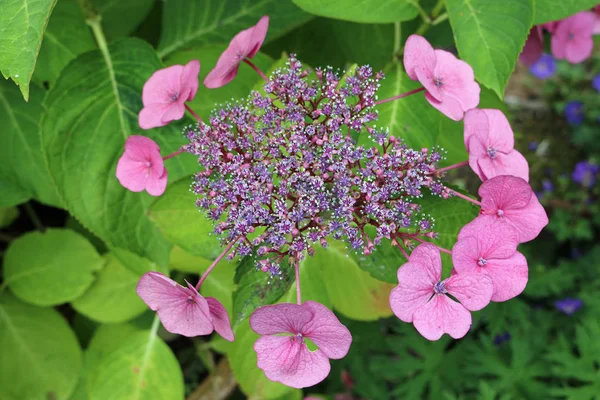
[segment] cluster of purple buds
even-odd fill
[[[264,86],[264,92],[255,91],[243,102],[225,105],[213,112],[209,121],[186,129],[184,133],[191,142],[184,149],[197,156],[203,170],[196,174],[193,190],[198,196],[197,204],[214,222],[214,232],[226,243],[236,241],[235,249],[229,257],[257,254],[257,268],[274,275],[279,275],[282,261],[299,262],[306,254],[313,255],[315,245],[326,247],[330,238],[347,242],[352,249],[367,254],[384,238],[396,243],[414,236],[434,237],[434,220],[420,213],[420,206],[414,202],[426,188],[436,195],[448,196],[447,189],[437,180],[436,165],[443,158],[439,150],[412,150],[386,131],[372,126],[378,115],[374,108],[377,90],[383,73],[374,73],[369,65],[352,69],[341,76],[330,68],[308,71],[292,54],[285,67],[275,71]],[[366,148],[357,145],[352,136],[370,135],[377,146]]]

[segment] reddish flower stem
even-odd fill
[[[468,165],[469,163],[468,161],[465,161],[455,164],[442,168],[436,170],[435,173],[437,174],[448,171],[454,169],[462,167]]]
[[[184,104],[186,109],[196,118],[198,122],[202,123],[203,122],[201,118],[186,104]]]
[[[468,201],[480,207],[481,207],[481,203],[480,202],[462,194],[456,191],[449,188],[447,188],[449,192],[456,196]]]
[[[406,259],[407,261],[409,260],[409,256],[404,248],[399,244],[396,246],[399,248],[403,255]]]
[[[300,280],[299,267],[299,263],[297,259],[294,266],[295,270],[296,287],[297,297],[297,304],[301,306],[301,295]]]
[[[167,160],[168,159],[176,156],[184,152],[184,150],[182,149],[180,149],[176,151],[163,157],[163,160]]]
[[[268,79],[266,75],[253,63],[247,58],[246,57],[243,61],[247,64],[251,66],[265,81],[268,81]]]
[[[382,104],[388,102],[406,97],[411,95],[425,90],[424,86],[419,88],[415,89],[408,92],[403,93],[393,97],[381,100],[375,102],[376,105]]]
[[[451,255],[452,253],[451,251],[441,247],[432,242],[426,241],[415,236],[414,235],[413,239],[421,243],[428,243],[433,245],[439,250],[447,254]]]
[[[200,290],[199,289],[201,285],[208,276],[210,273],[214,268],[229,251],[237,241],[240,238],[238,237],[228,244],[228,245],[224,250],[212,263],[201,277],[196,285],[196,290]]]

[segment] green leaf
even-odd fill
[[[416,0],[334,0],[330,1],[310,0],[293,0],[294,3],[304,10],[313,14],[326,17],[364,23],[388,23],[411,20],[418,15],[418,4]]]
[[[382,70],[392,59],[394,40],[394,24],[363,24],[324,18],[316,18],[266,46],[262,49],[274,57],[279,57],[282,52],[295,53],[301,62],[314,66],[331,66],[335,68],[343,68],[354,63],[361,65],[368,64],[372,66],[374,70]],[[313,44],[319,42],[319,47]],[[326,41],[321,38],[328,38]]]
[[[380,244],[376,246],[368,256],[361,253],[351,253],[351,257],[362,269],[366,271],[375,278],[382,281],[395,284],[398,282],[397,273],[399,267],[407,261],[398,248],[392,246],[389,240],[382,240]],[[373,238],[372,232],[369,232]]]
[[[77,383],[81,366],[81,351],[75,335],[61,315],[51,308],[41,308],[25,304],[6,292],[0,295],[0,363],[0,399],[25,399],[32,400],[67,399],[73,391]]]
[[[533,15],[533,0],[506,0],[502,1],[474,0],[447,0],[446,6],[460,57],[473,67],[476,79],[496,92],[500,98],[503,98],[505,88],[509,78],[513,71],[518,57],[524,45],[532,23]]]
[[[160,62],[149,45],[137,39],[125,39],[96,51],[85,53],[69,64],[62,72],[55,86],[49,91],[44,103],[47,110],[42,122],[42,138],[45,155],[53,177],[69,210],[85,227],[112,247],[121,247],[163,265],[167,264],[170,245],[146,216],[146,211],[153,198],[145,193],[132,193],[121,186],[115,176],[116,164],[123,151],[124,142],[130,134],[140,133],[137,124],[137,115],[142,107],[141,92],[144,83],[153,72],[161,68]],[[186,141],[177,131],[177,124],[172,124],[165,128],[143,132],[159,144],[164,155],[179,148]],[[196,170],[194,157],[184,154],[165,161],[171,182]]]
[[[0,5],[0,50],[0,71],[6,79],[11,78],[19,87],[24,98],[28,102],[29,94],[29,84],[36,64],[36,60],[41,46],[44,31],[57,0],[1,0]]]
[[[151,329],[141,329],[131,324],[103,325],[97,330],[85,355],[85,377],[78,390],[82,398],[99,399],[126,399],[130,400],[183,399],[184,395],[183,376],[178,361],[166,343],[156,335],[159,324],[159,319],[155,316]]]
[[[239,32],[256,24],[263,15],[269,15],[270,19],[268,35],[266,41],[272,40],[309,20],[311,16],[304,12],[289,1],[271,0],[170,0],[164,4],[163,23],[163,28],[158,48],[158,52],[161,58],[174,52],[195,45],[201,45],[227,43]]]
[[[116,258],[110,254],[105,255],[106,263],[104,267],[98,274],[97,278],[90,288],[81,296],[72,302],[72,306],[79,312],[93,320],[105,323],[115,323],[128,321],[144,312],[147,308],[136,292],[136,288],[140,275],[127,268]]]
[[[37,67],[33,74],[32,80],[39,85],[47,84],[51,87],[58,77],[62,69],[72,60],[82,53],[95,49],[96,45],[94,39],[88,26],[86,25],[82,11],[76,0],[62,0],[57,3],[44,35],[44,39],[38,56]]]
[[[398,100],[388,102],[378,106],[379,114],[379,119],[375,124],[389,128],[390,134],[403,139],[408,146],[415,149],[428,148],[440,146],[446,151],[446,163],[451,164],[465,161],[468,155],[463,143],[463,122],[456,122],[446,117],[427,102],[422,93],[418,93]],[[399,63],[391,67],[377,94],[380,99],[389,98],[422,86],[417,82],[412,81],[406,74]],[[371,147],[375,144],[364,131],[359,138],[359,144]]]
[[[214,89],[208,89],[201,83],[198,88],[197,93],[193,101],[188,102],[189,106],[199,115],[206,120],[210,117],[210,113],[217,105],[232,101],[242,100],[249,95],[254,85],[258,82],[264,81],[249,65],[241,65],[238,70],[238,74],[234,80],[228,84],[220,88]],[[203,82],[206,76],[215,65],[219,57],[226,48],[226,45],[209,45],[204,47],[182,50],[172,54],[164,61],[168,65],[180,64],[183,65],[193,59],[197,59],[201,61],[202,65],[198,81]],[[253,59],[252,62],[263,71],[267,71],[274,61],[264,54],[259,52]]]
[[[536,25],[548,22],[562,19],[575,14],[578,12],[588,10],[597,5],[599,0],[535,0],[535,10],[533,24]]]
[[[15,219],[17,219],[19,215],[19,211],[18,208],[14,207],[0,207],[0,228],[4,228],[7,227],[13,223]]]
[[[223,250],[217,237],[213,235],[213,223],[202,214],[195,204],[197,197],[190,189],[192,179],[188,177],[175,182],[151,207],[149,213],[150,219],[155,223],[166,238],[192,254],[214,260]]]
[[[103,29],[108,39],[113,40],[127,35],[133,32],[142,22],[150,12],[154,4],[155,0],[129,0],[125,1],[103,0],[92,0],[96,12],[100,15]]]
[[[42,155],[39,124],[43,112],[42,103],[44,92],[35,86],[31,85],[30,98],[28,104],[22,101],[18,88],[6,81],[0,79],[0,121],[3,121],[3,131],[0,137],[0,158],[4,160],[0,165],[0,188],[2,188],[2,198],[0,202],[4,205],[12,205],[24,202],[32,197],[46,204],[59,207],[61,204],[56,187],[50,176]],[[5,192],[9,195],[9,199],[4,198]]]
[[[111,248],[110,250],[113,256],[119,260],[121,264],[139,276],[140,276],[149,271],[157,271],[167,275],[169,274],[169,270],[165,265],[161,265],[122,248]]]
[[[242,391],[251,398],[270,400],[271,399],[276,399],[284,395],[297,390],[289,387],[277,382],[273,382],[267,379],[263,371],[257,367],[257,358],[256,353],[253,349],[254,342],[259,338],[259,335],[252,331],[249,325],[249,321],[247,319],[235,329],[235,340],[230,346],[228,353],[228,357],[231,368],[239,384]]]
[[[11,242],[5,256],[4,269],[4,275],[5,281],[18,298],[29,303],[41,306],[48,306],[60,304],[76,299],[88,289],[94,280],[94,273],[102,268],[104,261],[93,246],[82,236],[68,229],[49,229],[44,232],[30,232]]]

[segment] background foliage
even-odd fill
[[[600,391],[600,323],[598,263],[599,186],[574,183],[569,177],[577,161],[599,162],[598,93],[589,88],[592,74],[599,72],[600,59],[575,67],[561,63],[558,76],[542,86],[516,64],[531,25],[559,19],[596,5],[597,0],[328,0],[131,0],[1,0],[0,5],[0,71],[7,80],[0,80],[0,237],[2,253],[2,281],[0,292],[0,399],[209,399],[217,398],[300,399],[304,393],[267,380],[257,367],[252,345],[258,336],[249,329],[248,317],[255,308],[266,303],[296,300],[291,273],[272,283],[247,260],[221,263],[203,285],[203,294],[221,299],[235,326],[236,343],[228,343],[217,337],[183,338],[166,333],[134,291],[140,275],[152,270],[168,273],[177,280],[203,272],[220,251],[209,224],[194,206],[189,177],[199,166],[189,154],[166,161],[170,185],[161,198],[125,191],[115,178],[115,167],[127,136],[140,133],[137,122],[143,84],[157,68],[200,59],[202,81],[232,37],[267,13],[271,18],[267,41],[254,62],[266,72],[281,64],[285,53],[293,52],[309,66],[330,65],[341,68],[365,62],[387,73],[380,92],[381,99],[416,87],[401,67],[402,45],[411,33],[424,34],[435,46],[452,51],[471,64],[482,87],[481,107],[499,108],[509,113],[520,147],[532,167],[532,183],[551,215],[551,224],[538,240],[524,247],[530,266],[530,281],[524,295],[507,303],[495,303],[475,315],[473,328],[464,340],[428,342],[392,315],[387,299],[403,256],[389,245],[382,245],[370,257],[349,253],[341,242],[320,251],[302,264],[303,296],[333,308],[355,337],[349,356],[334,363],[328,380],[303,392],[333,399],[527,399],[550,398],[595,399]],[[453,122],[428,105],[421,95],[381,105],[379,123],[416,148],[442,146],[447,152],[446,166],[466,159],[461,122]],[[461,226],[478,211],[459,199],[424,198],[424,211],[436,217],[441,246],[451,247]],[[215,104],[246,96],[262,79],[242,65],[238,78],[225,87],[211,91],[201,86],[191,107],[205,119]],[[187,121],[147,133],[167,154],[186,142],[179,132]],[[586,122],[574,128],[562,122],[565,103],[576,98],[586,101]],[[565,297],[581,298],[584,307],[569,317],[555,308],[555,302]],[[476,189],[472,174],[464,171],[451,177],[460,188]]]

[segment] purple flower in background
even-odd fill
[[[554,186],[551,180],[546,178],[542,180],[542,187],[544,192],[551,192],[554,190]]]
[[[579,101],[570,101],[565,107],[564,113],[568,123],[572,125],[579,125],[583,122],[584,118],[583,109],[583,103]]]
[[[567,315],[572,315],[582,307],[583,303],[581,299],[565,298],[566,299],[556,301],[555,304],[556,309],[562,312]]]
[[[592,85],[595,90],[599,92],[600,92],[600,73],[593,78]]]
[[[507,331],[503,333],[495,336],[493,341],[496,346],[498,346],[505,342],[509,341],[511,338],[510,332]]]
[[[590,163],[586,161],[582,161],[577,163],[573,172],[572,177],[573,181],[582,185],[585,187],[591,187],[595,184],[597,175],[600,170],[600,168],[598,165]]]
[[[528,148],[529,150],[534,152],[538,149],[539,145],[539,143],[535,141],[533,141],[528,144]]]
[[[543,80],[551,77],[555,74],[556,70],[556,62],[552,55],[548,54],[543,54],[530,68],[530,72],[536,77]]]

